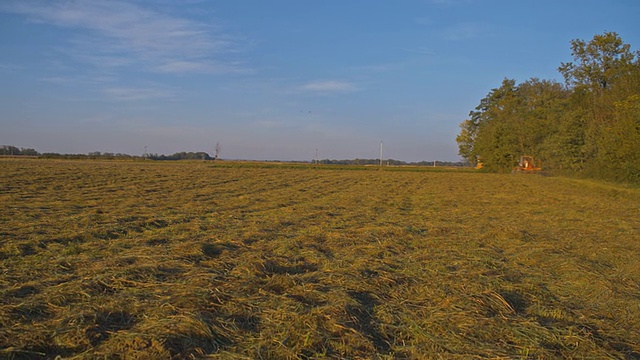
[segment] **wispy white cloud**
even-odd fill
[[[79,75],[77,76],[66,75],[62,76],[57,75],[53,76],[47,76],[39,78],[40,81],[53,84],[62,85],[97,85],[102,84],[114,82],[114,78],[108,76],[100,75],[89,77]]]
[[[40,78],[40,82],[41,81],[54,84],[60,84],[58,85],[65,84],[72,84],[77,83],[77,79],[68,77],[60,76],[49,76],[51,77],[46,77]]]
[[[61,27],[85,30],[84,35],[73,37],[69,43],[72,47],[69,53],[80,61],[103,66],[122,66],[136,64],[144,69],[162,71],[170,69],[174,72],[187,71],[210,72],[211,64],[223,64],[222,55],[231,52],[234,46],[231,37],[217,32],[213,26],[151,10],[127,1],[62,0],[53,2],[36,0],[26,1],[13,1],[0,5],[0,11],[22,14],[32,21]],[[237,66],[216,65],[216,72],[235,71]]]
[[[423,55],[433,55],[435,54],[431,49],[423,47],[413,47],[411,48],[403,48],[400,50],[407,52]]]
[[[21,67],[17,65],[0,63],[0,72],[4,72],[6,73],[15,71],[21,69]]]
[[[354,66],[347,68],[353,72],[364,73],[381,73],[390,71],[395,70],[399,67],[399,63],[382,63],[378,64],[374,64]]]
[[[189,61],[181,60],[169,61],[159,65],[155,69],[156,71],[164,73],[198,73],[219,74],[242,73],[249,73],[251,70],[233,62],[227,63],[217,63],[209,61]]]
[[[444,29],[440,32],[441,36],[445,39],[454,41],[475,38],[481,35],[485,31],[482,25],[474,23],[460,23],[448,27]]]
[[[358,87],[354,84],[350,82],[345,81],[331,80],[325,81],[314,81],[304,84],[299,87],[300,90],[309,92],[326,93],[341,93],[357,91]]]
[[[107,96],[116,100],[127,101],[175,98],[175,91],[161,86],[156,87],[111,87],[103,89],[103,93]]]
[[[212,70],[210,64],[202,62],[196,61],[191,61],[178,60],[174,61],[169,61],[162,64],[156,67],[157,70],[161,72],[171,73],[198,72],[208,72]]]

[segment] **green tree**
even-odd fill
[[[630,45],[624,43],[617,33],[613,32],[606,32],[601,35],[595,35],[592,40],[587,43],[583,40],[575,39],[571,41],[572,56],[574,57],[575,62],[562,63],[558,70],[564,77],[568,86],[586,86],[594,90],[607,89],[614,83],[626,75],[633,61],[635,54],[630,51]]]
[[[512,146],[514,142],[505,126],[510,116],[516,87],[514,79],[504,79],[500,88],[492,89],[488,95],[481,100],[475,111],[471,111],[469,119],[460,124],[461,132],[457,139],[459,146],[459,154],[473,164],[477,158],[481,159],[487,169],[494,171],[503,171],[509,167],[515,155]]]
[[[459,125],[461,129],[460,134],[456,138],[456,142],[458,143],[459,151],[459,155],[469,163],[474,165],[478,159],[478,155],[475,150],[475,140],[477,135],[478,129],[478,125],[471,120],[465,120]]]
[[[640,53],[631,50],[614,31],[592,37],[591,41],[571,40],[571,48],[574,62],[562,63],[559,69],[565,80],[565,86],[553,81],[532,79],[518,85],[513,80],[505,79],[500,87],[491,91],[460,125],[461,131],[456,139],[459,146],[459,154],[472,163],[480,157],[487,169],[493,171],[507,171],[516,163],[520,155],[528,154],[544,158],[545,168],[566,173],[580,174],[610,180],[640,182]]]
[[[543,141],[540,147],[540,155],[544,160],[544,165],[545,169],[568,175],[583,172],[585,165],[586,154],[585,135],[585,124],[588,112],[580,105],[583,101],[580,98],[580,94],[572,93],[568,99],[558,107],[557,114],[551,123],[549,124],[548,135]]]
[[[582,121],[584,133],[583,140],[584,171],[587,175],[612,180],[634,181],[633,171],[629,172],[634,166],[626,160],[632,158],[637,151],[628,150],[639,144],[634,141],[638,136],[634,118],[637,114],[632,106],[640,93],[638,53],[632,52],[629,44],[625,44],[615,32],[608,32],[601,35],[595,35],[591,41],[573,40],[571,43],[574,62],[562,64],[559,69],[565,79],[566,84],[574,90],[576,100],[573,106],[587,110]]]
[[[488,170],[503,172],[511,170],[522,154],[538,155],[543,143],[548,136],[551,128],[567,97],[567,91],[558,82],[535,79],[531,79],[519,85],[513,79],[505,79],[502,83],[500,88],[493,89],[470,114],[470,119],[466,120],[460,124],[461,131],[456,140],[459,146],[459,154],[472,163],[476,158],[480,158]]]

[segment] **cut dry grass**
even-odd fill
[[[640,297],[640,190],[611,185],[558,178],[454,172],[325,170],[321,167],[220,166],[209,163],[98,162],[1,159],[0,168],[0,356],[13,359],[94,358],[346,359],[497,358],[640,358]]]

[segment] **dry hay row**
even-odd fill
[[[636,308],[640,275],[634,265],[639,243],[633,241],[638,221],[623,215],[637,209],[637,202],[618,198],[616,203],[606,202],[608,191],[593,198],[546,178],[511,177],[476,174],[444,174],[226,169],[144,164],[145,176],[113,193],[87,195],[102,196],[99,209],[79,196],[80,216],[65,208],[36,218],[39,207],[52,205],[43,197],[37,202],[20,203],[24,217],[2,214],[10,229],[1,236],[0,345],[4,356],[19,358],[75,357],[186,358],[207,356],[214,358],[414,358],[431,357],[472,358],[514,358],[633,357],[640,353],[638,335],[620,330],[639,327],[640,310]],[[120,174],[138,170],[138,163],[104,167],[89,182],[104,182],[112,170]],[[36,170],[62,177],[92,163],[42,167]],[[240,198],[243,189],[270,201],[252,202]],[[176,186],[166,191],[144,192],[145,188],[158,189],[155,179]],[[15,180],[30,177],[27,164],[21,171],[11,170]],[[545,192],[547,198],[521,196],[524,189]],[[224,185],[212,190],[205,185],[210,176]],[[590,221],[606,229],[605,233],[583,226]],[[54,183],[42,192],[55,199]],[[119,228],[112,236],[95,236]],[[10,190],[29,192],[30,186]],[[254,177],[268,178],[263,184]],[[556,229],[547,222],[557,220]]]

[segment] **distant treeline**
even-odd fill
[[[390,159],[383,159],[383,165],[404,166],[467,166],[470,164],[466,162],[425,161],[417,162],[407,162],[398,160]],[[340,160],[336,160],[324,159],[315,161],[320,164],[343,165],[380,165],[380,159],[362,159]]]
[[[172,155],[166,155],[150,154],[139,156],[132,155],[121,153],[99,152],[90,152],[86,154],[71,154],[49,153],[42,153],[30,148],[20,148],[9,145],[2,145],[0,148],[0,156],[37,156],[41,158],[58,159],[92,159],[115,160],[134,160],[138,159],[163,160],[213,160],[213,158],[204,152],[179,152]]]
[[[40,158],[61,159],[92,159],[115,160],[130,160],[141,159],[142,157],[138,156],[134,156],[126,154],[120,153],[111,153],[107,152],[103,153],[99,152],[91,152],[87,154],[70,154],[48,153],[44,153],[40,155]]]
[[[151,154],[147,156],[148,159],[157,160],[215,160],[205,152],[179,152],[172,155],[163,155]]]
[[[40,155],[36,150],[29,148],[18,148],[14,146],[6,145],[2,145],[0,148],[0,155],[7,156],[36,156]]]
[[[148,154],[140,156],[128,155],[130,154],[103,152],[91,152],[87,154],[40,153],[33,149],[27,148],[18,148],[14,146],[6,145],[2,145],[0,149],[0,155],[15,156],[38,156],[39,158],[56,159],[92,159],[115,160],[216,160],[216,158],[211,156],[205,152],[180,152],[169,155]],[[391,159],[383,160],[383,165],[406,166],[469,166],[469,163],[465,162],[426,161],[416,162],[407,162]],[[322,159],[324,160],[304,161],[299,161],[299,163],[313,163],[333,165],[380,165],[380,159],[364,159],[338,160]]]
[[[460,155],[472,163],[480,161],[488,171],[505,172],[510,171],[522,155],[531,155],[543,161],[543,168],[556,173],[576,175],[622,182],[640,183],[640,51],[633,52],[614,31],[596,35],[591,41],[571,40],[571,48],[574,62],[562,63],[558,70],[564,76],[565,84],[549,80],[530,79],[520,84],[511,79],[505,79],[500,87],[491,91],[470,114],[470,118],[460,124],[461,131],[457,138]]]

